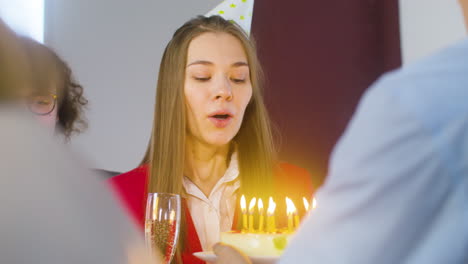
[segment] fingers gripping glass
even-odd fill
[[[55,109],[57,102],[57,95],[53,94],[50,94],[46,95],[34,95],[29,97],[28,100],[28,106],[31,112],[32,112],[37,115],[47,115],[51,113]]]

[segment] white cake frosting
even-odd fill
[[[221,232],[221,242],[232,246],[238,249],[245,254],[249,256],[280,256],[283,252],[287,245],[290,239],[291,234],[278,234],[256,233],[225,232]]]

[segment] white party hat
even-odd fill
[[[220,4],[205,15],[207,17],[214,15],[218,15],[224,18],[224,19],[234,21],[241,26],[244,31],[248,34],[250,34],[252,19],[253,12],[254,0],[225,0]]]

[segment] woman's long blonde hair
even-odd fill
[[[241,127],[234,139],[237,149],[241,183],[240,192],[248,197],[257,196],[266,197],[271,195],[273,164],[275,157],[275,151],[269,117],[262,96],[262,71],[257,56],[254,42],[239,26],[218,16],[204,17],[200,16],[189,21],[177,30],[165,50],[160,66],[152,134],[147,152],[142,162],[149,165],[149,173],[148,192],[162,192],[183,194],[182,182],[185,163],[185,150],[187,128],[185,99],[184,94],[184,85],[188,48],[192,40],[201,34],[209,32],[230,34],[240,40],[246,54],[250,70],[250,78],[253,92],[251,100],[247,106]],[[186,229],[185,224],[182,220],[182,230]]]

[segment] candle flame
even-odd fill
[[[258,209],[260,214],[263,214],[264,206],[263,207],[263,202],[261,198],[259,198],[258,203]]]
[[[242,213],[245,214],[246,212],[246,199],[244,195],[242,195],[241,198],[240,202],[241,208]]]
[[[297,210],[293,202],[290,198],[286,197],[285,200],[286,200],[287,210],[287,214],[290,215],[295,214]]]
[[[317,201],[314,196],[312,203],[312,209],[316,209],[317,205]]]
[[[256,198],[254,198],[256,197],[252,198],[249,204],[249,213],[252,214],[253,214],[256,203]]]
[[[305,209],[307,212],[309,209],[309,205],[310,207],[308,200],[304,197],[303,196],[303,201]]]
[[[276,208],[276,203],[274,202],[272,197],[270,197],[269,200],[268,209],[267,211],[268,215],[273,216]]]

